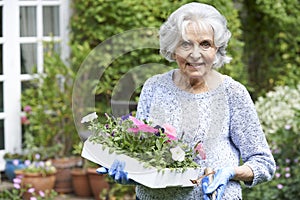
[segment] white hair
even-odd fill
[[[159,31],[160,39],[160,52],[166,59],[170,61],[174,61],[173,55],[178,44],[181,39],[185,38],[186,27],[191,23],[195,22],[201,28],[212,28],[214,33],[214,44],[218,49],[213,66],[214,68],[218,68],[222,66],[226,63],[230,62],[231,58],[226,55],[226,48],[229,40],[231,36],[231,32],[227,29],[227,22],[224,16],[219,13],[214,7],[206,4],[198,3],[189,3],[182,6],[171,14],[165,23],[161,26]]]

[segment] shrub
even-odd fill
[[[299,139],[300,131],[300,84],[296,88],[285,86],[281,86],[275,87],[275,90],[267,93],[265,97],[259,97],[256,103],[256,107],[264,130],[270,143],[270,146],[277,164],[277,170],[274,178],[271,182],[259,185],[251,189],[247,189],[244,193],[244,199],[299,199],[300,195],[298,189],[300,186],[300,143]]]
[[[249,75],[249,83],[255,90],[255,98],[265,93],[270,90],[275,86],[280,85],[291,85],[295,86],[297,84],[300,73],[299,67],[300,61],[299,53],[300,35],[299,36],[300,26],[300,6],[299,1],[291,0],[249,0],[247,1],[240,1],[243,6],[240,12],[242,23],[245,46],[243,57],[247,67]]]

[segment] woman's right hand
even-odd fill
[[[102,174],[107,174],[114,179],[117,183],[124,184],[136,184],[136,182],[128,178],[128,173],[124,171],[125,163],[124,161],[114,160],[114,161],[110,169],[104,168],[106,167],[101,167],[96,170],[97,173]]]

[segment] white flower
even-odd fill
[[[297,88],[285,86],[279,86],[275,87],[273,91],[268,92],[264,97],[259,97],[255,103],[256,108],[264,130],[267,135],[275,133],[283,128],[288,129],[292,129],[296,132],[299,132],[300,128],[299,124],[297,123],[298,119],[297,115],[297,111],[300,107],[300,84]]]
[[[183,162],[182,161],[184,160],[185,156],[185,152],[178,146],[174,148],[169,149],[171,150],[170,151],[172,155],[172,159],[175,161]]]
[[[97,116],[96,112],[92,112],[94,113],[91,113],[82,118],[81,123],[84,123],[93,121],[93,120],[98,118],[98,114]]]

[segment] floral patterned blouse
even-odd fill
[[[172,77],[175,70],[172,70],[167,73],[156,75],[146,81],[142,90],[137,110],[137,118],[150,121],[155,125],[161,125],[165,123],[173,125],[176,129],[178,137],[182,137],[183,141],[192,147],[201,142],[206,155],[204,159],[199,156],[196,161],[202,169],[209,167],[215,170],[229,166],[239,166],[240,159],[253,170],[254,178],[252,182],[246,182],[245,184],[250,187],[262,182],[270,180],[273,176],[276,166],[260,124],[252,99],[244,86],[228,76],[224,76],[223,82],[216,88],[205,93],[193,94],[179,89],[173,82]],[[154,189],[141,185],[136,185],[136,196],[142,200],[168,200],[203,199],[202,194],[201,186],[189,187],[171,187],[158,189]],[[239,181],[230,181],[226,188],[222,199],[242,199],[241,188]]]

